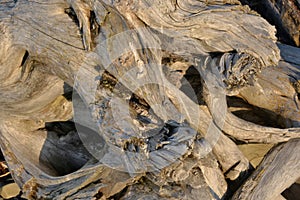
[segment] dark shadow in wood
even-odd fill
[[[292,124],[293,120],[289,119],[287,119],[279,115],[272,111],[262,108],[248,104],[247,102],[240,98],[233,96],[228,96],[227,99],[228,106],[232,113],[238,117],[247,121],[263,126],[271,127],[276,128],[290,128],[285,125],[288,124]]]
[[[284,197],[288,200],[295,200],[300,199],[300,185],[299,183],[295,183],[292,185],[283,192],[282,195]]]
[[[77,131],[74,123],[70,121],[64,122],[56,122],[46,123],[47,137],[43,146],[42,150],[40,154],[40,162],[44,165],[48,167],[53,169],[56,173],[50,175],[57,176],[61,176],[69,174],[76,171],[86,164],[93,157],[84,146]]]

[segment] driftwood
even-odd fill
[[[255,171],[244,184],[236,193],[233,199],[274,199],[278,197],[283,191],[298,179],[293,175],[299,174],[300,167],[299,150],[299,139],[295,139],[283,144],[282,144],[274,148],[267,154],[265,158]]]
[[[202,1],[190,0],[166,1],[154,0],[122,1],[58,0],[15,1],[3,0],[0,5],[0,145],[13,177],[22,190],[24,198],[31,199],[225,199],[232,197],[238,199],[266,199],[285,198],[279,195],[300,177],[299,166],[299,140],[300,136],[299,91],[300,49],[278,43],[275,35],[276,29],[254,11],[236,0],[220,1],[216,0]],[[248,142],[280,144],[271,150],[255,171],[248,160],[235,144]],[[236,107],[232,111],[227,107]]]
[[[283,1],[277,0],[265,0],[259,1],[255,0],[253,1],[245,0],[241,0],[242,3],[250,6],[251,8],[259,13],[273,25],[276,25],[277,29],[277,35],[279,40],[287,44],[300,46],[300,12],[299,7],[300,9],[300,4],[298,0],[287,0]]]

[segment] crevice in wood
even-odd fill
[[[90,11],[90,24],[91,40],[92,44],[91,42],[91,50],[93,50],[96,46],[97,44],[97,40],[96,40],[100,32],[100,28],[101,28],[97,21],[95,12],[94,11]]]
[[[22,59],[21,66],[24,66],[26,61],[27,61],[27,60],[29,56],[29,54],[27,50],[26,50],[24,55]]]
[[[65,9],[65,13],[70,17],[75,24],[79,27],[79,21],[75,12],[73,8],[71,7]]]

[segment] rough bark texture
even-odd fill
[[[282,199],[281,193],[300,177],[299,157],[300,119],[299,110],[300,76],[300,48],[278,43],[275,35],[276,29],[257,13],[236,0],[221,1],[217,0],[178,0],[96,1],[86,0],[22,0],[16,1],[2,0],[0,7],[0,145],[13,177],[22,190],[25,199],[227,199],[232,197],[236,199]],[[261,164],[255,170],[237,146],[238,143],[263,143],[280,144],[271,149]],[[288,24],[287,30],[298,46],[299,32],[291,34],[300,24],[289,22],[296,17],[285,14],[291,12],[288,6],[279,11],[285,16],[280,23]],[[298,6],[297,1],[287,1],[291,5]]]

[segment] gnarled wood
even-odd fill
[[[248,159],[239,151],[234,141],[268,143],[287,142],[281,151],[274,150],[264,161],[277,164],[281,158],[287,160],[291,165],[284,164],[278,165],[278,172],[273,172],[271,166],[266,168],[266,174],[275,173],[274,181],[280,171],[288,174],[297,171],[298,161],[293,163],[293,158],[298,158],[296,154],[290,154],[291,158],[284,158],[291,149],[299,151],[296,145],[300,136],[298,111],[298,95],[300,90],[298,86],[299,56],[292,47],[276,44],[275,29],[256,13],[236,1],[203,0],[175,1],[148,0],[128,1],[55,0],[15,1],[3,0],[0,4],[0,145],[15,180],[22,189],[24,197],[30,199],[119,199],[150,198],[209,199],[229,198],[236,186],[232,183],[238,184],[252,172]],[[267,127],[243,120],[227,111],[226,95],[241,97],[253,106],[280,115],[284,129]],[[277,186],[265,184],[278,196],[289,184]],[[265,183],[255,171],[254,176],[258,186]],[[270,190],[264,192],[264,197],[270,197]],[[255,192],[260,191],[255,182]],[[191,87],[183,88],[190,81]],[[289,173],[285,168],[292,167]],[[76,90],[72,96],[72,87]],[[245,195],[238,191],[236,195]]]

